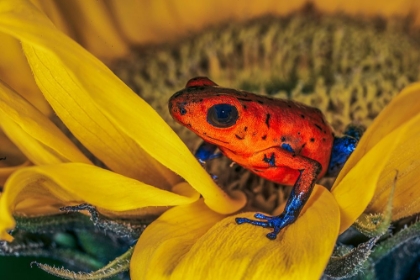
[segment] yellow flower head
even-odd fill
[[[384,211],[397,169],[399,173],[394,198],[392,219],[396,220],[420,212],[419,184],[414,171],[419,164],[420,151],[417,145],[420,135],[419,83],[405,88],[375,120],[365,133],[357,148],[336,180],[330,192],[320,185],[316,186],[298,220],[281,232],[275,242],[264,238],[266,230],[248,225],[238,226],[233,219],[246,203],[245,194],[239,191],[225,192],[217,186],[177,135],[145,101],[140,98],[120,80],[99,60],[56,28],[47,17],[26,0],[0,2],[0,34],[6,38],[13,38],[21,42],[23,51],[39,89],[56,114],[71,132],[107,169],[95,166],[76,146],[46,115],[48,108],[43,102],[29,102],[19,94],[22,88],[0,82],[0,125],[3,131],[35,166],[20,168],[13,172],[0,171],[3,178],[8,177],[0,198],[0,239],[10,241],[14,238],[7,232],[15,226],[13,214],[35,215],[57,213],[60,206],[88,203],[97,207],[101,212],[116,216],[124,216],[128,211],[137,215],[160,211],[157,206],[175,206],[165,212],[148,227],[137,242],[131,262],[130,271],[132,279],[195,279],[199,276],[211,279],[274,278],[294,279],[319,278],[328,262],[339,234],[348,229],[363,212],[376,213]],[[254,18],[270,10],[278,15],[299,8],[303,1],[273,5],[267,2],[266,6],[246,4],[237,9],[229,9],[224,2],[197,6],[203,13],[190,13],[188,18],[182,12],[184,5],[176,3],[171,11],[166,10],[167,16],[151,17],[149,10],[162,10],[162,1],[149,2],[149,9],[140,9],[144,16],[134,15],[129,5],[118,5],[116,1],[109,1],[117,15],[125,15],[120,23],[124,39],[111,27],[101,25],[100,39],[106,37],[108,30],[112,30],[109,41],[117,42],[115,53],[120,55],[127,52],[126,42],[160,41],[171,30],[175,35],[186,27],[200,28],[203,23],[200,18],[204,15],[212,23],[218,14],[220,19],[243,18],[244,13]],[[360,1],[353,6],[344,1],[337,5],[324,1],[318,6],[322,11],[348,10],[351,14],[362,11],[359,7],[366,4],[365,14],[372,15],[377,7]],[[383,5],[383,15],[391,15],[395,10],[404,15],[420,5],[407,1],[401,10],[392,2]],[[106,13],[96,2],[82,1],[64,5],[95,6],[96,19],[103,18]],[[103,44],[90,42],[85,45],[104,58],[113,52],[102,48]],[[178,21],[180,28],[166,25],[161,29],[153,21]],[[91,31],[81,29],[81,34],[87,43]],[[136,32],[146,34],[143,39],[136,38]],[[252,217],[253,213],[243,213],[239,216]],[[188,7],[192,10],[197,4],[192,1]],[[138,24],[128,24],[133,17]],[[219,15],[220,10],[230,11]],[[54,9],[45,13],[55,14]]]

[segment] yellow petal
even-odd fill
[[[140,43],[161,42],[169,39],[186,31],[180,24],[174,24],[175,15],[173,7],[173,3],[159,0],[155,1],[132,1],[127,5],[121,5],[121,1],[117,0],[110,0],[109,2],[116,21],[120,28],[122,33],[133,43]],[[187,8],[189,3],[184,3]],[[175,34],[171,33],[170,31],[175,32]]]
[[[129,50],[124,34],[119,30],[118,22],[114,21],[111,12],[108,8],[108,1],[81,1],[77,0],[67,1],[43,0],[31,0],[32,3],[45,13],[58,29],[77,41],[96,56],[105,59],[126,56]],[[119,6],[126,6],[132,11],[136,11],[134,4],[137,2],[126,0]]]
[[[38,84],[49,102],[62,120],[79,140],[94,154],[113,170],[121,174],[167,189],[177,181],[176,177],[147,154],[129,137],[120,130],[117,124],[111,122],[104,114],[87,91],[97,91],[98,95],[108,94],[115,100],[121,100],[125,107],[133,105],[125,100],[119,88],[114,86],[108,87],[96,78],[116,80],[116,84],[123,84],[103,64],[55,28],[48,19],[24,1],[13,1],[12,5],[3,4],[0,9],[4,10],[0,20],[3,30],[23,41],[23,47]],[[107,110],[112,110],[113,102],[104,105]],[[122,90],[134,95],[125,85]],[[124,121],[129,124],[136,120],[125,119]],[[82,78],[83,82],[79,82],[78,78]]]
[[[344,231],[353,224],[356,219],[362,214],[373,197],[378,181],[380,175],[392,151],[395,147],[398,141],[402,131],[399,129],[390,134],[381,141],[362,158],[344,177],[339,184],[334,184],[334,185],[331,191],[340,207],[341,218],[340,229],[340,233]]]
[[[234,3],[222,0],[206,1],[196,1],[190,0],[174,1],[157,0],[153,1],[107,0],[109,11],[108,21],[114,23],[123,37],[136,44],[155,42],[163,42],[184,36],[208,26],[216,25],[227,21],[238,20],[247,20],[267,14],[273,15],[287,15],[302,8],[306,4],[310,2],[323,12],[337,12],[355,15],[366,15],[375,16],[379,15],[389,17],[396,15],[403,16],[413,16],[417,24],[420,24],[420,5],[418,0],[398,0],[370,1],[358,0],[354,1],[338,0],[315,0],[309,1],[305,0],[287,1],[263,0],[258,1],[246,0]],[[82,37],[90,51],[101,56],[106,51],[118,55],[119,47],[114,50],[109,48],[107,44],[99,46],[105,39],[101,36],[87,36],[83,34],[101,34],[102,28],[97,24],[101,23],[107,26],[102,20],[104,12],[100,4],[95,4],[96,9],[90,8],[90,4],[80,5],[90,1],[78,1],[74,4],[61,4],[74,1],[58,1],[58,5],[62,6],[63,13],[62,17],[67,17],[69,22],[78,27],[74,30],[82,34],[77,37]],[[63,25],[56,15],[50,11],[49,6],[55,6],[51,3],[45,4],[46,0],[37,0],[56,25],[61,27]],[[93,23],[87,20],[77,20],[80,16],[84,17],[84,13],[93,18]],[[116,37],[114,28],[108,26],[106,30],[111,30],[111,37]],[[78,16],[75,21],[72,12]],[[89,45],[97,46],[89,49]],[[99,10],[99,15],[95,16]],[[91,33],[92,29],[96,33]],[[115,41],[109,39],[105,41]],[[116,39],[116,44],[120,43]]]
[[[66,21],[65,14],[73,11],[62,11],[59,6],[60,1],[52,0],[30,0],[39,10],[43,11],[59,30],[63,32],[71,38],[75,38],[75,31],[70,22]]]
[[[2,130],[0,130],[0,157],[4,158],[5,157],[7,158],[4,160],[0,160],[0,167],[7,167],[19,165],[27,161],[26,157],[14,143],[6,136]]]
[[[420,112],[420,96],[418,92],[420,89],[420,83],[416,83],[407,87],[398,95],[390,103],[375,119],[371,126],[366,131],[358,144],[357,148],[348,160],[335,181],[335,186],[339,183],[349,170],[353,168],[368,151],[378,144],[380,140],[409,120],[419,112]]]
[[[395,191],[393,199],[392,220],[397,220],[409,216],[420,213],[420,179],[418,171],[420,167],[420,111],[413,112],[412,119],[400,126],[404,131],[398,144],[386,164],[378,182],[378,187],[366,212],[371,213],[382,213],[387,203],[397,170],[398,174]],[[416,91],[412,91],[406,96],[408,100],[412,97],[412,103],[402,107],[395,107],[395,111],[390,115],[393,116],[400,114],[400,111],[409,111],[414,107],[418,107],[420,91],[420,86],[418,86]]]
[[[94,54],[102,59],[106,59],[125,56],[128,54],[129,49],[123,33],[118,28],[118,24],[112,18],[111,12],[108,8],[108,1],[81,1],[77,0],[67,1],[43,0],[30,0],[34,5],[45,13],[58,29],[77,41]],[[132,1],[127,0],[119,6],[128,6],[131,10],[135,10]]]
[[[91,163],[80,151],[48,118],[35,108],[18,94],[0,82],[0,113],[2,117],[0,125],[7,135],[32,162],[38,165],[68,162],[76,162]]]
[[[302,7],[307,0],[285,1],[261,0],[257,2],[251,0],[247,0],[233,3],[228,1],[219,0],[211,1],[192,1],[194,0],[168,2],[164,0],[146,1],[141,2],[135,1],[129,4],[121,4],[121,1],[115,0],[111,0],[110,3],[117,23],[119,23],[122,32],[132,41],[136,43],[160,42],[178,38],[183,35],[187,35],[204,27],[228,21],[237,20],[245,20],[254,18],[268,13],[285,15]]]
[[[331,12],[344,12],[347,14],[355,15],[382,16],[389,17],[397,15],[400,16],[413,16],[417,24],[420,23],[420,6],[419,1],[415,0],[400,0],[396,1],[392,0],[376,1],[355,0],[351,1],[341,0],[313,0],[317,7],[322,11]]]
[[[108,9],[105,1],[95,1],[73,0],[71,1],[57,1],[56,3],[62,11],[71,11],[63,14],[66,18],[67,23],[70,23],[74,31],[75,36],[80,44],[100,58],[111,58],[115,56],[120,57],[128,54],[129,50],[128,46],[114,22]]]
[[[275,241],[267,239],[265,235],[270,230],[250,225],[237,225],[232,217],[227,218],[211,227],[211,223],[214,223],[222,218],[221,216],[214,217],[209,210],[190,205],[175,208],[168,211],[148,227],[140,239],[135,249],[130,268],[132,279],[294,279],[319,279],[332,252],[338,232],[339,222],[339,209],[332,196],[324,187],[316,186],[314,191],[297,222],[289,226],[281,232]],[[251,217],[251,213],[237,215]]]
[[[52,111],[36,84],[27,61],[22,51],[21,45],[19,41],[7,34],[0,33],[1,50],[0,55],[0,80],[9,85],[13,89],[18,92],[33,105],[46,115],[50,115]]]
[[[90,165],[79,163],[69,163],[45,166],[36,166],[21,169],[11,175],[5,186],[5,189],[0,201],[0,239],[10,239],[5,230],[13,228],[14,222],[11,216],[15,208],[20,202],[36,197],[38,202],[47,201],[51,203],[52,199],[62,204],[75,203],[88,203],[112,211],[123,211],[150,206],[168,206],[192,203],[199,198],[199,194],[188,191],[182,194],[178,194],[159,189],[130,178]],[[31,214],[31,208],[25,210],[25,214]],[[177,188],[185,190],[187,188]]]
[[[333,196],[324,188],[320,186],[316,186],[311,197],[297,221],[283,230],[274,241],[268,239],[264,236],[270,230],[250,225],[237,225],[234,221],[233,217],[225,219],[217,224],[195,243],[174,271],[173,279],[196,279],[197,275],[205,276],[209,279],[319,279],[328,261],[333,249],[338,232],[339,222],[339,212]],[[250,213],[244,216],[252,217]]]
[[[420,84],[415,84],[406,88],[396,97],[391,102],[379,115],[363,136],[357,148],[344,167],[333,186],[332,191],[337,200],[341,210],[341,232],[348,228],[365,209],[371,200],[378,186],[378,191],[382,192],[384,188],[388,189],[392,183],[395,173],[396,168],[405,174],[409,172],[412,161],[418,159],[418,148],[407,142],[417,143],[418,135],[416,135],[417,131],[414,127],[418,124],[418,114],[420,110],[420,96],[418,92],[420,88]],[[385,206],[388,197],[384,197],[380,205]],[[401,158],[403,151],[408,152],[404,154],[406,162]],[[417,180],[412,180],[410,185],[415,186]],[[399,193],[400,188],[396,187],[396,193]],[[394,201],[394,205],[399,202]]]
[[[167,279],[174,269],[194,243],[202,235],[217,222],[221,220],[224,216],[211,210],[204,204],[201,199],[193,204],[178,206],[167,211],[151,224],[146,229],[142,234],[135,248],[133,256],[131,260],[130,275],[132,279]]]
[[[151,180],[158,185],[162,180],[162,176],[173,183],[175,179],[155,159],[183,177],[204,196],[207,204],[215,210],[224,213],[229,213],[240,209],[245,203],[245,196],[239,194],[236,200],[231,198],[213,183],[210,177],[195,159],[179,138],[148,104],[138,97],[107,68],[99,61],[55,29],[45,17],[22,1],[14,1],[12,6],[8,2],[0,4],[0,30],[15,36],[24,42],[24,48],[39,85],[47,99],[60,117],[84,145],[116,172],[135,178],[139,177],[144,181]]]

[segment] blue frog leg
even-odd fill
[[[199,146],[194,155],[201,164],[205,164],[208,161],[213,159],[221,157],[223,155],[220,153],[216,153],[216,151],[218,148],[218,146],[203,141],[203,143]]]
[[[218,148],[218,146],[203,141],[203,143],[199,146],[194,155],[203,167],[205,165],[207,161],[217,158],[221,157],[223,153],[215,153]],[[217,182],[218,177],[217,175],[211,174],[210,174],[213,180]]]
[[[247,223],[266,228],[271,228],[274,230],[267,234],[267,238],[274,240],[282,229],[296,221],[303,207],[309,198],[315,185],[316,179],[322,168],[321,164],[310,159],[296,156],[295,159],[305,162],[307,167],[306,169],[299,170],[299,177],[295,183],[292,191],[286,204],[286,206],[282,214],[278,216],[267,216],[257,212],[254,217],[263,221],[244,218],[235,218],[237,224],[242,224]]]
[[[355,149],[365,129],[363,126],[349,125],[346,129],[343,137],[335,137],[334,140],[331,155],[329,166],[327,172],[325,176],[330,177],[336,177],[341,170],[347,160]]]

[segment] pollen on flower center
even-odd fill
[[[225,24],[208,30],[190,38],[186,38],[171,46],[156,46],[138,51],[134,51],[130,59],[117,61],[112,70],[136,92],[156,109],[181,137],[192,151],[197,148],[201,140],[189,130],[174,123],[167,109],[167,102],[172,94],[183,87],[189,79],[196,76],[208,76],[223,85],[277,98],[289,98],[319,108],[339,135],[350,122],[367,126],[392,98],[408,84],[419,80],[420,44],[415,38],[419,30],[409,30],[409,19],[367,19],[340,15],[320,16],[315,12],[295,13],[285,18],[263,18],[244,23]],[[231,166],[231,161],[224,158],[210,161],[206,165],[207,170],[218,177],[218,184],[226,190],[241,189],[249,196],[248,210],[280,213],[292,188],[283,187],[262,179],[237,165]],[[331,186],[332,179],[322,179],[320,184]]]

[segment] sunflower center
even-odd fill
[[[193,151],[197,148],[201,141],[195,134],[173,121],[167,109],[167,103],[172,94],[183,87],[189,79],[196,76],[207,76],[220,85],[240,89],[274,97],[292,99],[319,108],[339,135],[348,123],[369,125],[375,117],[398,92],[409,83],[420,80],[420,32],[412,29],[409,20],[397,18],[393,19],[349,17],[342,15],[324,15],[307,11],[280,18],[262,18],[244,23],[229,24],[206,30],[201,33],[171,45],[152,46],[133,51],[130,58],[116,62],[113,68],[114,72],[145,100],[159,112]],[[210,161],[205,166],[210,173],[218,176],[218,184],[226,190],[241,189],[249,196],[248,210],[262,211],[270,213],[280,213],[291,189],[266,181],[223,158]],[[332,180],[323,180],[320,184],[329,185]]]

